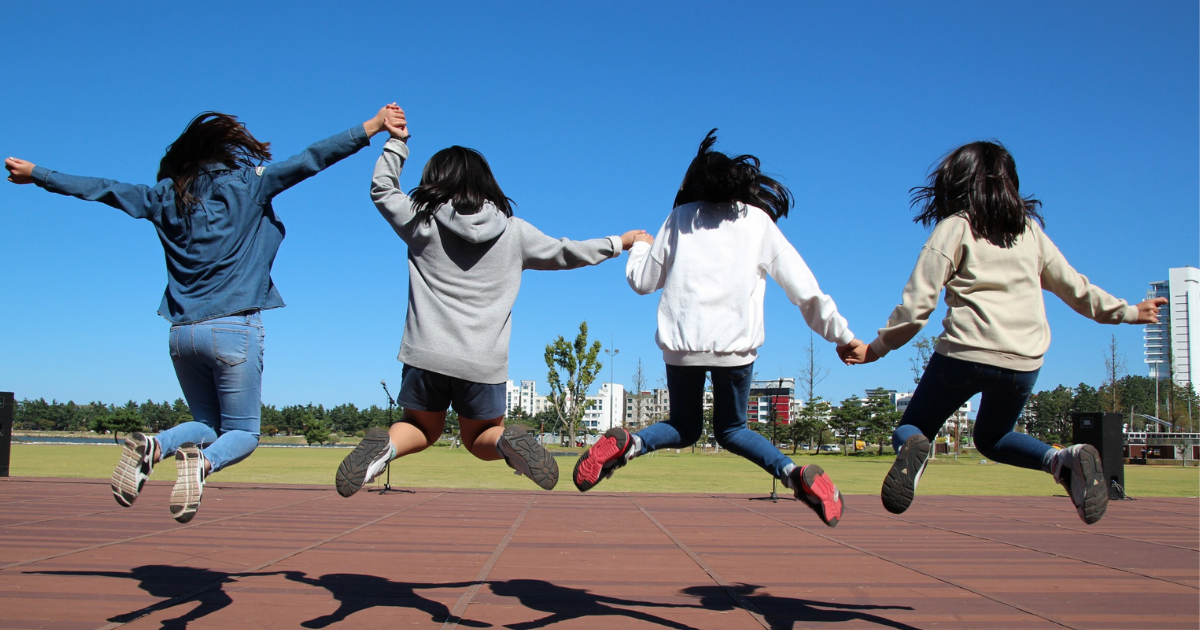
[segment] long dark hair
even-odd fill
[[[184,131],[168,148],[160,163],[157,179],[172,179],[177,209],[183,214],[190,214],[200,202],[192,193],[193,183],[203,167],[208,164],[220,163],[230,168],[253,167],[271,158],[269,143],[258,142],[234,116],[208,111],[194,117]]]
[[[1028,220],[1035,220],[1044,226],[1044,220],[1039,211],[1041,202],[1032,196],[1022,197],[1019,190],[1019,181],[1014,159],[1000,142],[978,141],[959,147],[943,158],[928,178],[927,185],[910,189],[911,205],[921,207],[914,220],[928,227],[957,214],[965,215],[975,235],[1003,248],[1011,247],[1024,231]]]
[[[731,158],[723,153],[711,150],[716,141],[716,127],[707,134],[700,145],[696,156],[690,163],[674,202],[674,206],[700,201],[719,203],[741,202],[764,210],[776,223],[779,218],[786,217],[794,200],[788,188],[761,172],[759,159],[751,155],[741,155]]]
[[[437,152],[426,162],[419,185],[409,192],[417,215],[427,222],[431,220],[434,212],[441,204],[450,203],[459,214],[470,214],[478,211],[489,201],[509,218],[513,215],[512,208],[515,203],[505,195],[496,180],[486,159],[476,150],[455,145]]]

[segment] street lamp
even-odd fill
[[[615,356],[619,353],[619,349],[612,348],[603,350],[610,358],[610,378],[609,387],[610,393],[609,420],[610,428],[612,428],[615,418],[615,411],[613,405],[614,390],[613,381],[613,375],[615,360]],[[610,345],[613,345],[613,339],[610,335]]]

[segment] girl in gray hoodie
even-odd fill
[[[641,231],[583,241],[551,238],[512,214],[511,200],[504,195],[482,154],[456,145],[433,154],[424,169],[419,185],[406,196],[398,181],[408,154],[408,129],[401,109],[401,125],[388,127],[391,134],[373,174],[371,196],[380,212],[408,247],[409,289],[408,310],[398,359],[405,364],[397,404],[405,410],[401,420],[386,430],[374,427],[343,461],[335,476],[339,494],[349,497],[382,471],[390,460],[426,449],[442,435],[447,408],[453,407],[459,417],[463,445],[482,460],[504,459],[510,467],[545,489],[552,489],[558,481],[558,468],[552,456],[520,427],[503,425],[512,307],[517,296],[522,270],[572,269],[618,257]]]

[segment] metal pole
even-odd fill
[[[604,351],[610,356],[610,381],[609,385],[610,395],[610,404],[608,412],[610,428],[614,427],[615,415],[615,411],[613,407],[614,391],[614,387],[613,383],[615,362],[615,356],[619,353],[619,349],[611,348]],[[615,345],[614,338],[610,334],[610,346]]]

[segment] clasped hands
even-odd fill
[[[880,357],[871,349],[870,345],[856,338],[846,344],[837,347],[837,353],[840,359],[847,365],[856,365],[874,362]]]

